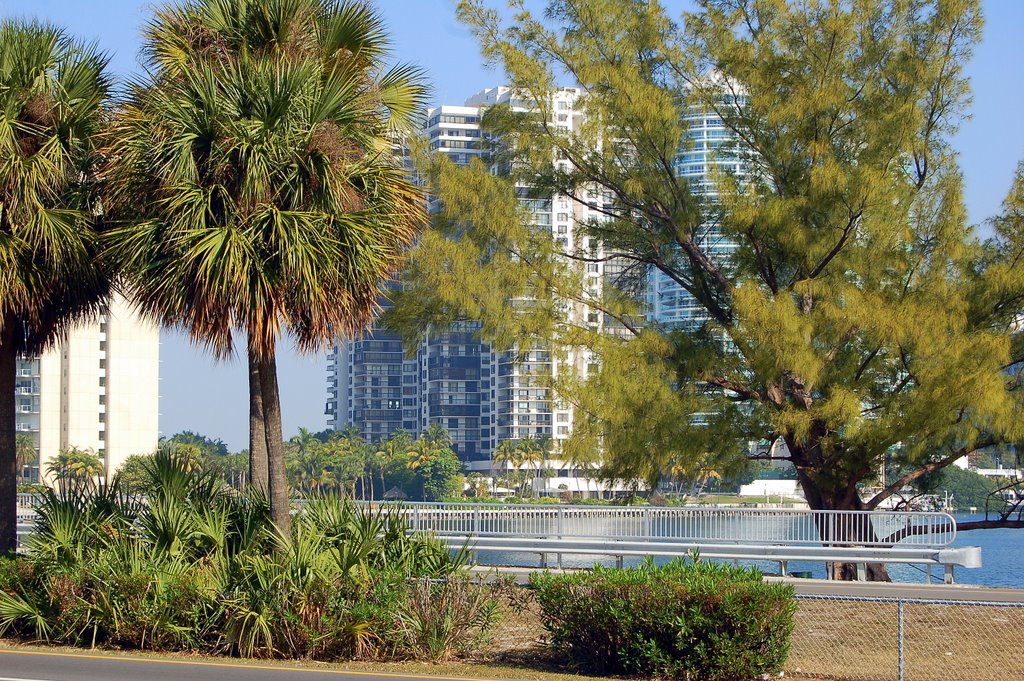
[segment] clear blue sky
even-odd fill
[[[954,144],[960,153],[970,219],[977,224],[996,212],[1009,187],[1015,164],[1024,157],[1024,53],[1024,0],[983,0],[987,28],[969,70],[974,92],[973,119],[964,124]],[[223,439],[233,450],[247,446],[247,394],[244,358],[218,364],[174,333],[163,334],[161,377],[161,433],[169,435],[185,428]],[[388,22],[394,39],[396,60],[413,62],[426,69],[434,86],[434,102],[460,103],[470,94],[501,82],[501,75],[483,69],[474,40],[454,19],[453,0],[377,0],[376,4]],[[154,2],[134,0],[0,0],[0,15],[34,16],[61,24],[80,37],[95,41],[111,55],[113,72],[123,75],[136,70],[140,28]],[[301,425],[317,431],[325,427],[326,363],[323,356],[301,357],[282,347],[279,363],[285,435],[290,437]],[[662,0],[670,9],[680,12],[690,4],[683,0]]]

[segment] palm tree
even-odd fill
[[[534,468],[534,479],[536,479],[541,471],[541,467],[544,462],[544,451],[537,439],[533,437],[528,437],[518,442],[516,447],[519,451],[519,467]],[[528,480],[528,473],[523,473],[522,490],[525,495],[527,487]],[[534,490],[532,485],[530,485],[530,496],[533,496]]]
[[[518,478],[520,468],[523,464],[522,455],[522,451],[515,440],[502,440],[495,448],[492,454],[492,466],[496,468],[498,463],[502,464],[500,470],[505,471],[511,468],[515,472],[511,474]],[[496,482],[498,478],[496,474],[495,478]]]
[[[289,451],[286,457],[286,469],[289,475],[289,479],[294,486],[307,493],[320,486],[321,475],[328,464],[328,458],[323,450],[323,444],[314,438],[310,441],[304,441],[301,437],[301,428],[299,436],[293,437],[289,443]]]
[[[46,472],[57,483],[60,490],[65,491],[71,487],[82,486],[89,488],[95,487],[98,478],[104,475],[104,467],[100,458],[91,450],[84,450],[72,447],[67,449],[63,449],[48,463]]]
[[[421,439],[426,443],[428,447],[435,450],[439,450],[452,447],[453,443],[451,436],[445,428],[437,423],[432,423],[421,433]]]
[[[562,454],[572,470],[583,472],[586,478],[588,493],[591,485],[594,480],[595,473],[600,463],[600,456],[598,452],[590,448],[573,447],[564,449]],[[594,493],[599,494],[600,490],[596,488],[596,483]]]
[[[424,201],[393,152],[397,136],[410,129],[426,98],[419,70],[402,65],[385,70],[387,42],[380,17],[359,0],[181,0],[157,12],[145,31],[143,54],[147,75],[135,84],[114,118],[109,151],[109,208],[118,222],[108,244],[142,310],[167,325],[184,328],[194,341],[225,357],[232,352],[235,332],[245,332],[250,376],[250,451],[253,483],[268,488],[274,521],[283,532],[290,525],[275,350],[282,331],[289,330],[302,350],[316,350],[344,333],[354,333],[371,321],[384,285],[398,267],[401,254],[425,219]]]
[[[321,443],[313,433],[304,427],[300,427],[297,434],[290,439],[289,443],[294,446],[299,454],[303,454],[307,450],[315,448]]]
[[[431,441],[421,437],[411,444],[407,451],[408,462],[407,467],[410,471],[417,472],[421,485],[420,500],[426,500],[426,486],[427,476],[425,472],[429,470],[432,463],[437,460],[444,448],[437,448]]]
[[[16,361],[19,354],[36,354],[52,343],[74,322],[92,316],[109,292],[109,280],[96,257],[92,196],[95,137],[101,121],[101,104],[107,94],[106,59],[91,47],[71,40],[62,30],[50,25],[14,19],[0,22],[0,122],[0,556],[14,549],[16,538],[16,504],[17,452],[15,406]]]
[[[16,437],[16,455],[18,476],[22,481],[27,482],[30,477],[25,475],[25,469],[36,463],[38,459],[38,451],[32,436],[24,433],[19,433]]]
[[[385,476],[388,469],[392,466],[394,462],[407,453],[412,442],[412,437],[406,430],[399,428],[392,433],[391,437],[378,443],[375,456],[379,469],[382,495],[386,490]]]

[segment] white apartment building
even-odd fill
[[[21,358],[18,363],[16,386],[16,426],[18,433],[30,435],[36,445],[39,456],[31,471],[30,479],[46,481],[47,464],[62,450],[73,447],[92,450],[103,459],[108,478],[129,455],[153,453],[157,445],[159,410],[159,329],[157,325],[140,319],[124,299],[116,296],[94,321],[76,326],[65,338],[41,356]]]

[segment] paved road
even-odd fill
[[[797,594],[840,597],[851,596],[858,597],[998,602],[1003,603],[1024,603],[1024,589],[1017,588],[989,587],[961,584],[923,584],[892,582],[852,582],[817,579],[804,579],[789,577],[765,576],[766,581],[790,583],[794,585]],[[502,568],[478,567],[473,570],[487,578],[492,578],[496,575],[513,578],[520,584],[528,584],[530,575],[541,568]]]
[[[263,681],[413,681],[468,681],[462,678],[435,676],[414,676],[392,673],[377,673],[330,669],[324,668],[250,664],[228,660],[222,662],[80,653],[70,653],[0,648],[0,681]]]

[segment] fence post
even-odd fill
[[[904,609],[905,605],[903,600],[897,600],[898,630],[897,634],[898,638],[898,677],[899,681],[905,681],[905,660],[904,639],[905,635],[904,622]]]
[[[556,523],[557,539],[562,541],[564,534],[564,507],[560,506],[559,505],[558,510]],[[563,570],[563,555],[559,552],[557,555],[557,566],[559,570]]]

